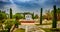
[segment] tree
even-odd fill
[[[10,30],[12,26],[14,23],[15,22],[10,19],[9,19],[4,22],[5,26],[5,29],[8,29],[8,32],[10,32]]]
[[[10,19],[12,19],[12,8],[10,8]]]
[[[55,9],[58,11],[56,11],[57,15],[57,21],[60,21],[60,8]],[[52,17],[54,14],[53,15],[54,10],[53,9],[51,12]]]
[[[48,20],[51,20],[52,18],[52,16],[50,10],[48,10],[45,16],[47,17],[44,17]]]
[[[53,7],[54,8],[53,15],[53,19],[52,28],[56,28],[57,24],[57,15],[56,11],[57,13],[56,6],[55,4]]]
[[[41,8],[40,15],[40,24],[42,24],[42,14],[43,8]]]
[[[35,19],[34,15],[34,11],[32,14],[32,19]]]
[[[57,20],[60,21],[60,8],[58,8],[57,11]]]
[[[40,17],[36,14],[34,18],[34,19],[38,19]]]
[[[17,19],[24,19],[24,15],[17,13],[12,17],[16,18],[17,16]]]
[[[5,12],[0,10],[0,23],[3,31],[3,25],[2,25],[7,17]]]
[[[3,14],[3,11],[0,10],[0,20],[1,22],[5,19],[7,18],[5,11]]]

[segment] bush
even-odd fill
[[[8,32],[8,30],[1,30],[0,32]]]

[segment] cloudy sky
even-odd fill
[[[44,10],[43,9],[44,13],[46,9],[52,9],[54,4],[55,5],[58,7],[60,7],[60,0],[0,0],[0,10],[3,10],[7,12],[5,13],[9,13],[9,8],[12,8],[13,10],[13,14],[14,14],[18,12],[18,13],[25,12],[34,12],[35,14],[39,14],[40,12],[40,8],[43,8]]]

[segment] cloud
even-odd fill
[[[29,12],[27,11],[31,12],[39,13],[40,12],[40,8],[43,8],[44,10],[47,9],[52,9],[54,7],[52,6],[56,4],[59,8],[60,6],[60,1],[55,0],[5,0],[2,2],[0,2],[0,6],[2,6],[0,8],[7,9],[12,8],[13,10],[13,12],[14,14],[18,12],[27,12],[25,11]],[[10,2],[13,3],[14,4],[10,4]],[[6,1],[10,1],[8,2]],[[1,1],[3,0],[0,0]],[[38,11],[39,12],[37,12],[37,11]]]
[[[0,0],[0,1],[5,2],[9,2],[9,0]]]
[[[5,11],[9,14],[9,9],[12,8],[13,12],[14,15],[15,13],[20,11],[20,10],[15,4],[11,4],[9,5],[5,5],[4,7]]]
[[[16,5],[15,4],[11,4],[9,5],[5,5],[3,10],[7,12],[6,13],[10,14],[9,13],[9,9],[12,8],[13,12],[13,14],[18,13],[29,12],[33,13],[34,11],[35,14],[39,14],[39,13],[35,11],[39,9],[34,9],[36,10],[32,9],[34,10],[24,9],[22,8],[24,7],[20,8]]]
[[[19,2],[28,2],[33,0],[14,0],[12,1]]]

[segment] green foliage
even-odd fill
[[[19,27],[17,26],[22,24],[17,20],[15,20],[14,23],[16,27],[17,28]]]
[[[60,8],[58,8],[57,11],[57,20],[60,21]]]
[[[6,29],[12,28],[10,27],[13,25],[11,21],[9,20],[8,20],[4,22],[5,26]]]
[[[57,13],[60,13],[60,8],[56,9],[57,11]]]
[[[8,29],[8,32],[9,32],[11,28],[14,23],[14,20],[12,19],[7,19],[4,23],[5,25],[5,29]]]
[[[22,15],[17,13],[12,17],[19,19],[24,19],[24,15]]]
[[[7,18],[6,14],[2,13],[0,13],[0,20],[2,20],[6,18]]]
[[[7,18],[7,17],[5,12],[0,10],[0,22],[5,21],[3,20]]]
[[[8,30],[0,30],[0,32],[8,32]]]

